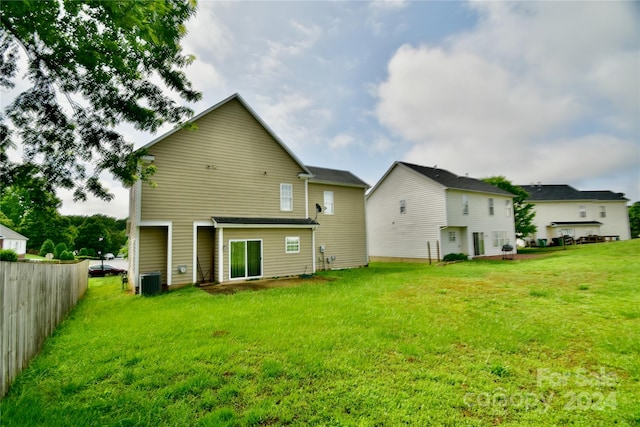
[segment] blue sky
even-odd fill
[[[204,93],[203,101],[191,106],[197,114],[237,91],[305,164],[349,170],[373,186],[396,159],[440,168],[478,178],[502,174],[515,183],[570,184],[581,190],[608,190],[625,193],[632,202],[640,199],[640,7],[638,2],[340,2],[213,2],[200,0],[198,15],[187,24],[189,33],[183,42],[184,50],[198,58],[186,72],[196,87]],[[117,199],[108,204],[95,200],[74,204],[64,193],[63,214],[106,213],[120,218],[127,216],[127,191],[114,181],[110,186]],[[126,132],[127,136],[139,147],[158,136]]]

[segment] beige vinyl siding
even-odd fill
[[[315,245],[316,249],[316,266],[317,270],[332,268],[346,268],[359,267],[368,264],[364,189],[355,187],[309,183],[309,210],[315,212],[315,204],[324,205],[324,191],[333,191],[334,214],[319,213],[316,220],[320,225],[316,231]],[[335,256],[335,261],[328,264],[325,258]],[[326,250],[324,254],[320,253],[319,248],[323,244]]]
[[[304,171],[285,150],[237,100],[233,100],[195,121],[197,131],[182,130],[170,135],[149,148],[149,154],[154,156],[154,163],[158,170],[153,178],[157,188],[142,184],[142,220],[159,220],[188,221],[209,219],[214,216],[289,217],[302,218],[306,217],[304,183],[297,175]],[[280,207],[280,183],[289,183],[293,185],[293,211],[281,212]]]
[[[436,246],[440,239],[440,228],[446,225],[445,188],[439,184],[402,165],[398,165],[392,169],[369,196],[367,200],[367,226],[370,257],[377,259],[403,259],[407,258],[428,259],[428,242],[431,247],[431,258],[436,259]],[[405,200],[405,214],[400,213],[400,200]]]
[[[197,258],[199,266],[196,276],[198,282],[203,280],[207,282],[212,282],[215,280],[214,271],[214,266],[215,230],[213,226],[209,227],[201,226],[197,228]]]
[[[223,239],[224,243],[223,256],[224,270],[223,281],[229,281],[229,240],[262,240],[262,250],[263,256],[262,263],[263,271],[262,277],[269,278],[312,273],[312,230],[307,228],[248,229],[224,228]],[[286,236],[300,236],[300,252],[292,254],[285,253],[285,240]]]
[[[139,239],[140,253],[139,266],[140,270],[138,274],[150,273],[159,271],[161,274],[161,283],[167,284],[167,248],[168,240],[167,235],[168,231],[168,227],[146,227],[140,227]]]

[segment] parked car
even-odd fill
[[[103,265],[99,264],[89,266],[88,273],[90,277],[102,277],[110,275],[120,275],[126,273],[126,270],[117,268],[113,266],[106,264]]]
[[[107,253],[104,258],[104,259],[108,260],[112,260],[116,258],[115,257],[113,253]]]

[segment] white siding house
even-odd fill
[[[3,225],[0,225],[0,249],[9,249],[14,250],[17,254],[19,258],[24,258],[26,251],[26,247],[28,238],[18,233]]]
[[[521,186],[529,195],[528,202],[535,204],[535,214],[534,223],[537,227],[537,232],[529,238],[536,243],[540,240],[546,240],[546,244],[550,244],[555,239],[568,235],[575,239],[590,236],[603,236],[613,240],[627,240],[631,238],[627,205],[628,199],[621,193],[614,193],[610,191],[580,191],[568,185],[538,185]]]
[[[367,195],[367,229],[370,259],[374,261],[396,260],[403,261],[421,261],[441,258],[450,253],[464,253],[471,257],[498,255],[502,254],[502,246],[506,244],[515,245],[515,229],[512,206],[513,194],[476,179],[456,175],[442,169],[432,168],[396,161]]]

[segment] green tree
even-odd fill
[[[628,207],[629,220],[630,224],[631,236],[632,238],[636,238],[640,237],[640,201],[637,201]]]
[[[12,229],[16,228],[12,220],[8,217],[0,210],[0,224],[8,227]]]
[[[139,179],[148,180],[155,169],[151,166],[140,167],[140,159],[146,153],[133,150],[133,146],[117,130],[119,125],[128,124],[142,131],[155,132],[164,123],[179,123],[192,114],[190,109],[179,105],[164,91],[163,86],[188,102],[200,100],[202,95],[194,89],[182,70],[195,59],[183,53],[180,42],[186,33],[185,23],[196,11],[195,0],[135,1],[50,1],[0,1],[0,89],[12,89],[18,76],[25,76],[30,86],[12,101],[0,115],[0,183],[34,189],[34,179],[44,185],[43,190],[53,194],[57,188],[73,189],[75,199],[84,201],[88,193],[109,201],[113,197],[101,183],[99,174],[106,170],[124,183],[130,184]],[[24,145],[24,157],[19,163],[10,159],[6,150],[19,144]],[[26,59],[27,65],[23,74],[19,69],[20,58]],[[152,79],[161,80],[159,85],[153,83]],[[62,94],[67,101],[59,103]],[[86,162],[93,164],[89,172]]]
[[[534,204],[527,202],[529,195],[525,190],[518,186],[513,184],[503,176],[493,176],[495,177],[484,178],[483,181],[514,194],[513,206],[516,236],[520,238],[528,236],[536,232],[537,228],[533,222],[535,215]]]
[[[55,249],[55,245],[53,241],[49,239],[48,239],[43,242],[41,247],[40,250],[39,255],[44,257],[45,256],[49,253],[54,253]]]
[[[67,247],[66,244],[61,242],[56,245],[54,251],[54,258],[59,259],[61,259],[61,254],[66,251],[67,251]]]
[[[76,239],[76,247],[82,247],[95,251],[92,253],[96,254],[100,251],[104,254],[110,251],[111,245],[110,234],[108,228],[104,225],[100,219],[94,216],[92,217],[87,217],[85,221],[78,229],[78,235]]]

